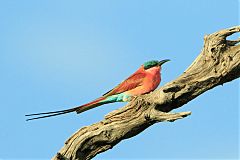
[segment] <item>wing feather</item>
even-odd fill
[[[142,85],[143,80],[145,76],[145,72],[143,72],[140,70],[139,70],[133,74],[129,77],[114,88],[113,89],[109,91],[102,95],[105,97],[117,94],[122,93],[126,91],[130,90]]]

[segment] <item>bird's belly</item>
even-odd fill
[[[128,95],[135,96],[145,94],[150,92],[156,89],[158,86],[160,82],[160,77],[155,76],[157,77],[155,77],[153,76],[148,79],[144,81],[142,85],[133,89],[129,91],[124,92],[128,94]]]
[[[153,77],[153,78],[149,84],[150,84],[149,88],[151,91],[155,90],[158,86],[160,82],[160,78],[158,77]]]
[[[159,84],[161,79],[160,78],[159,76],[153,76],[151,77],[144,82],[143,87],[145,89],[143,89],[145,92],[146,93],[150,92],[154,90],[158,87]]]

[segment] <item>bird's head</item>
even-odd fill
[[[168,59],[166,59],[164,60],[159,61],[155,60],[149,61],[144,63],[143,66],[145,70],[155,67],[162,67],[160,66],[166,62],[171,61]]]

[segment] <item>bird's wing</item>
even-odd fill
[[[145,76],[145,73],[143,72],[137,72],[139,71],[136,72],[129,77],[114,88],[103,95],[103,97],[105,97],[117,94],[122,93],[126,91],[130,90],[142,85],[143,80]]]

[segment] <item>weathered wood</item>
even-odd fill
[[[236,32],[240,32],[240,26],[230,28],[222,30],[204,37],[204,46],[200,54],[185,72],[176,79],[168,83],[159,89],[149,94],[136,97],[129,103],[125,106],[106,115],[104,120],[86,127],[81,128],[66,141],[64,147],[59,152],[59,153],[52,158],[53,160],[64,159],[74,160],[75,159],[90,159],[100,153],[110,149],[122,140],[135,136],[151,125],[158,122],[170,121],[171,122],[185,117],[191,114],[191,112],[171,113],[167,113],[174,109],[182,106],[206,91],[211,89],[218,85],[228,82],[240,77],[240,46],[238,43],[240,39],[236,40],[226,40],[226,38]]]

